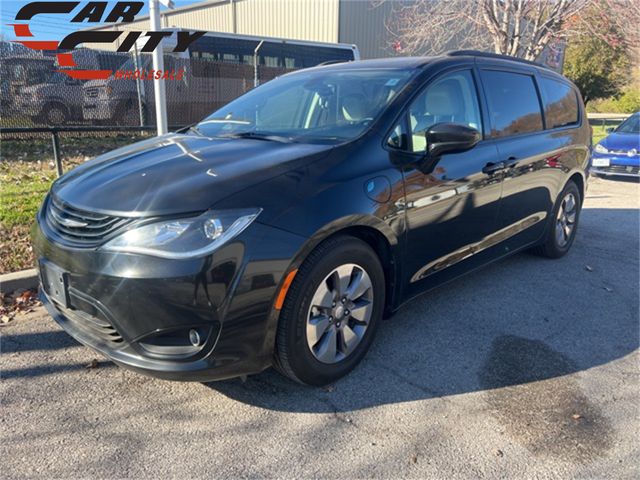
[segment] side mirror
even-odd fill
[[[481,139],[481,135],[479,131],[465,125],[454,123],[438,123],[429,128],[425,133],[427,148],[427,155],[432,158],[437,158],[446,153],[453,153],[466,151],[474,147]]]
[[[615,127],[608,127],[605,129],[606,133],[612,133],[615,129]]]

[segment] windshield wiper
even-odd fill
[[[243,132],[221,135],[222,138],[248,138],[252,139],[270,141],[282,143],[293,143],[293,140],[290,138],[278,135],[253,131],[247,131]]]

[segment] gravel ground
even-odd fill
[[[640,468],[639,437],[639,183],[592,179],[573,252],[556,262],[522,253],[423,296],[383,324],[374,346],[359,368],[332,387],[322,389],[299,386],[270,371],[247,379],[205,384],[164,382],[120,369],[71,339],[39,308],[0,328],[2,355],[0,453],[2,478],[47,477],[157,478],[162,477],[342,477],[417,477],[450,478],[489,477],[638,478]]]

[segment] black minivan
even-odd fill
[[[50,313],[70,335],[123,366],[165,379],[205,381],[257,373],[271,366],[298,382],[319,385],[334,381],[354,368],[369,348],[381,320],[416,295],[471,270],[527,248],[554,259],[565,255],[574,241],[586,185],[591,139],[580,94],[564,77],[534,64],[492,54],[463,51],[437,57],[372,60],[333,64],[290,73],[246,93],[192,127],[116,150],[75,168],[54,183],[37,216],[33,237],[42,285],[42,298]]]

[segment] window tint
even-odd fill
[[[425,132],[432,126],[438,123],[457,123],[466,125],[481,131],[481,120],[475,86],[471,72],[467,70],[445,75],[427,87],[412,104],[409,109],[411,132],[411,151],[416,152],[426,151],[426,143]]]
[[[542,130],[542,119],[539,101],[533,77],[529,75],[498,71],[482,71],[484,87],[487,95],[489,112],[491,119],[491,136],[500,137]]]
[[[576,94],[571,87],[564,83],[547,78],[541,77],[541,87],[544,93],[545,99],[545,116],[547,128],[555,128],[578,123],[578,106]]]

